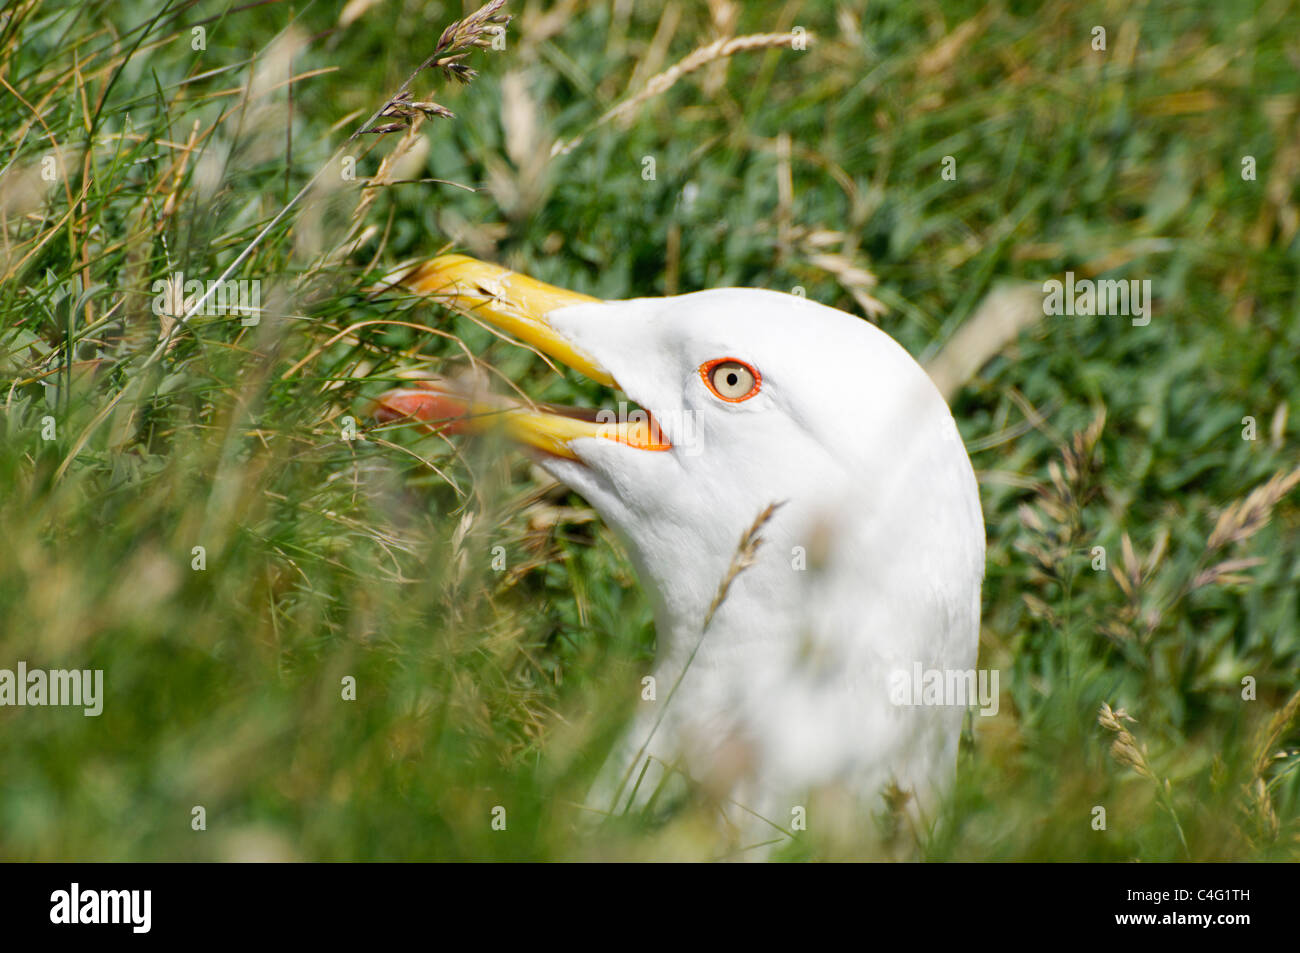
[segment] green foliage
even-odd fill
[[[424,60],[460,6],[422,0],[380,3],[342,24],[334,5],[20,1],[0,15],[0,436],[0,666],[103,668],[107,698],[97,719],[66,708],[0,708],[0,855],[7,859],[537,859],[707,852],[707,824],[691,813],[663,827],[631,819],[593,838],[574,808],[622,727],[654,647],[649,610],[619,544],[580,500],[503,447],[372,426],[365,402],[412,368],[451,374],[473,354],[537,399],[593,405],[609,396],[463,319],[371,290],[396,263],[453,246],[567,287],[614,299],[740,284],[791,290],[875,320],[923,362],[937,355],[997,283],[1078,276],[1151,279],[1156,301],[1149,326],[1118,318],[1045,317],[1004,345],[952,401],[980,478],[989,543],[981,666],[1002,672],[1001,714],[973,720],[945,822],[900,850],[935,859],[1295,859],[1300,851],[1300,778],[1293,697],[1300,688],[1300,523],[1294,492],[1248,496],[1300,463],[1289,413],[1300,399],[1298,82],[1286,38],[1300,31],[1295,7],[1157,3],[1130,10],[1103,4],[609,3],[511,6],[507,48],[469,54],[481,76],[464,86],[424,72],[411,89],[457,114],[346,142]],[[597,122],[608,108],[717,35],[780,32],[798,25],[814,35],[807,50],[754,49],[703,66],[619,121]],[[153,306],[169,275],[215,280],[246,251],[231,277],[261,281],[261,321],[197,313],[181,326]],[[812,840],[786,851],[791,858],[861,856],[861,846]],[[1231,506],[1245,536],[1210,545]],[[190,830],[193,806],[206,807],[207,831]],[[569,153],[548,158],[551,143],[582,137]],[[1134,717],[1097,723],[1103,703]],[[507,831],[489,826],[494,805],[507,808]],[[1093,830],[1093,807],[1107,807],[1107,830]]]

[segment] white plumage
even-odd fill
[[[899,672],[975,669],[985,539],[976,482],[949,409],[921,367],[888,335],[858,318],[800,297],[756,289],[721,289],[673,297],[601,302],[555,289],[492,266],[451,255],[404,275],[407,286],[437,295],[618,387],[654,417],[670,449],[654,448],[625,429],[617,433],[516,406],[515,436],[547,450],[540,465],[584,496],[625,542],[655,609],[657,702],[642,707],[625,744],[592,795],[604,810],[644,801],[667,765],[783,827],[812,790],[850,791],[865,812],[880,806],[879,793],[891,784],[914,795],[913,805],[929,813],[953,775],[963,707],[896,705],[889,680]],[[472,411],[472,399],[427,384],[380,400],[386,416],[447,417],[449,405]],[[716,393],[706,368],[722,358],[746,386],[746,367],[755,370],[756,393],[736,401]],[[735,573],[738,543],[769,504],[780,504],[765,522],[752,564]],[[734,576],[706,631],[702,629],[725,578]],[[653,757],[646,773],[631,760],[642,747]]]

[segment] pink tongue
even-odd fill
[[[375,401],[372,412],[377,419],[385,423],[401,420],[415,420],[427,422],[429,431],[456,434],[471,431],[468,405],[466,401],[435,389],[418,387],[397,389],[381,394]]]

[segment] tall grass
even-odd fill
[[[11,859],[716,857],[715,829],[703,808],[592,827],[576,806],[632,710],[653,650],[652,622],[623,551],[586,505],[502,446],[442,439],[368,420],[365,401],[404,375],[478,367],[539,399],[592,404],[607,396],[462,318],[373,289],[395,264],[453,247],[598,296],[627,297],[732,285],[794,289],[877,322],[923,361],[952,373],[953,408],[977,467],[990,542],[980,666],[1002,671],[1000,715],[971,719],[953,800],[935,831],[914,833],[881,810],[894,855],[944,859],[1295,859],[1300,850],[1297,709],[1300,686],[1300,558],[1293,409],[1300,396],[1296,134],[1300,97],[1288,42],[1300,29],[1293,6],[1200,4],[743,4],[727,2],[509,4],[463,26],[475,7],[424,1],[332,4],[21,0],[0,13],[0,666],[103,668],[107,697],[99,718],[60,708],[0,708],[0,856]],[[986,342],[988,359],[966,370],[947,348],[998,286],[1065,274],[1152,280],[1153,322],[1021,315]],[[216,278],[260,280],[258,319],[155,302],[172,276]],[[784,857],[857,857],[864,846],[820,840],[814,827]],[[730,41],[802,29],[808,48]]]

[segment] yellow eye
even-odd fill
[[[720,358],[704,363],[699,369],[702,378],[714,395],[725,401],[738,402],[748,399],[759,391],[761,384],[761,377],[757,369],[746,363],[732,358]]]

